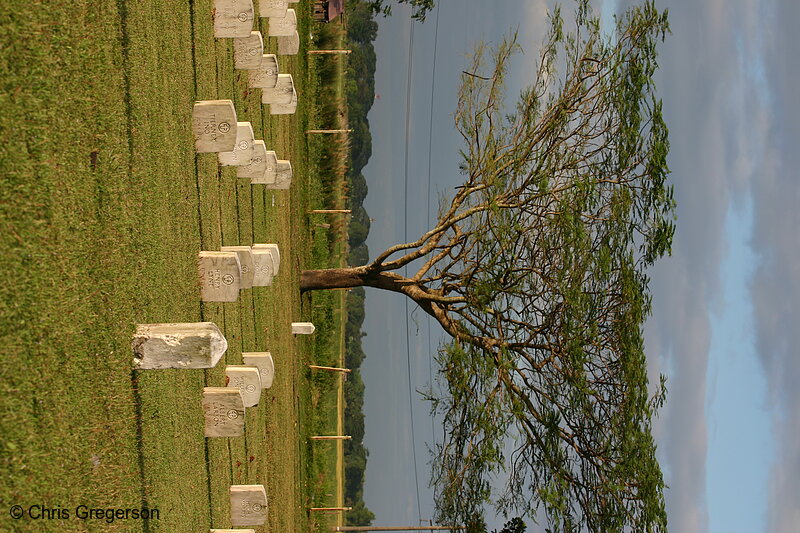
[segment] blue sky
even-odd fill
[[[656,5],[669,9],[673,34],[661,48],[661,65],[657,80],[671,139],[670,166],[679,210],[673,256],[661,261],[651,272],[655,310],[644,331],[652,374],[666,373],[670,395],[655,428],[659,453],[670,489],[666,493],[671,530],[683,532],[796,531],[800,513],[800,394],[794,384],[800,380],[798,301],[800,297],[800,184],[797,176],[800,111],[796,98],[800,50],[795,24],[800,18],[800,2],[744,0],[663,0]],[[536,55],[549,0],[442,0],[431,128],[431,78],[435,11],[424,25],[415,25],[410,117],[409,212],[405,229],[403,180],[406,97],[410,21],[405,6],[394,6],[395,16],[380,21],[376,91],[380,95],[370,115],[374,154],[364,172],[371,190],[364,205],[374,219],[368,242],[372,256],[407,235],[418,235],[428,222],[427,174],[428,151],[431,146],[431,186],[435,197],[458,184],[458,139],[451,124],[459,75],[476,40],[495,41],[517,27],[525,53],[512,76],[510,95],[530,79],[523,58]],[[436,439],[425,403],[413,399],[421,507],[417,507],[411,451],[404,302],[399,297],[368,290],[365,328],[366,444],[370,451],[365,498],[380,524],[404,524],[431,517],[426,444]],[[437,346],[437,325],[431,326],[433,338],[429,341],[427,320],[417,311],[410,320],[411,389],[423,389],[429,381],[429,342]],[[606,26],[612,13],[633,0],[595,2]]]

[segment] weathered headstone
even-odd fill
[[[274,378],[274,362],[270,352],[243,352],[242,356],[244,364],[249,366],[253,366],[259,369],[261,378],[261,382],[262,388],[267,389],[271,388]]]
[[[282,18],[286,16],[289,0],[260,0],[260,16],[263,17]]]
[[[248,70],[258,68],[261,64],[264,53],[264,45],[262,36],[259,31],[252,31],[248,37],[234,38],[234,68]]]
[[[280,18],[269,18],[269,36],[290,36],[293,32],[297,30],[297,21],[296,14],[294,9],[287,9],[285,16]]]
[[[214,0],[214,36],[218,38],[228,38],[245,37],[249,36],[253,26],[254,16],[254,9],[252,0]]]
[[[219,163],[224,166],[239,166],[249,164],[253,156],[254,131],[250,122],[237,122],[237,136],[233,151],[229,152],[220,152],[218,155]]]
[[[280,253],[278,245],[273,243],[266,243],[264,244],[253,244],[251,248],[268,249],[272,251],[273,263],[273,275],[277,276],[279,272],[280,262]]]
[[[205,437],[234,437],[243,435],[245,420],[245,408],[242,396],[238,389],[225,387],[204,387],[202,404],[205,422]]]
[[[263,54],[260,66],[254,69],[248,71],[249,85],[252,88],[274,88],[277,82],[279,71],[278,67],[277,56],[273,54]]]
[[[174,368],[186,369],[191,368],[213,368],[227,349],[227,341],[217,326],[211,322],[201,322],[199,323],[180,323],[138,324],[133,337],[132,345],[135,367],[140,370]]]
[[[298,334],[302,334],[306,335],[314,333],[315,327],[313,323],[307,322],[293,322],[291,325],[292,334],[296,335]]]
[[[198,255],[198,267],[201,289],[201,301],[216,302],[233,302],[237,301],[241,283],[241,265],[236,252],[221,252],[201,251]]]
[[[291,74],[278,74],[276,84],[274,88],[262,88],[262,104],[290,104],[294,94],[294,86],[293,79]]]
[[[267,184],[265,188],[283,190],[289,189],[291,184],[293,174],[291,164],[288,160],[278,160],[275,183],[271,184]]]
[[[278,44],[278,55],[295,55],[299,52],[300,40],[298,32],[295,30],[292,35],[286,36],[277,36]]]
[[[237,118],[233,102],[229,100],[208,100],[195,102],[193,109],[193,131],[195,139],[195,148],[197,152],[205,153],[210,152],[226,152],[233,151],[236,143],[237,133]]]
[[[274,184],[276,180],[278,167],[278,160],[275,152],[267,150],[266,152],[265,165],[265,172],[260,176],[251,178],[251,184]]]
[[[230,497],[231,519],[231,525],[236,526],[262,525],[266,522],[268,509],[266,491],[263,485],[231,485],[229,493]]]
[[[227,387],[238,389],[241,394],[245,407],[252,407],[257,405],[260,399],[262,386],[260,375],[260,369],[254,366],[228,365],[225,369],[227,383]]]
[[[297,104],[298,99],[296,91],[293,87],[292,92],[292,96],[291,100],[289,104],[283,104],[275,103],[270,105],[270,115],[278,115],[293,114],[296,112]]]
[[[272,258],[272,250],[268,250],[253,248],[253,287],[268,287],[273,284],[271,279],[275,277],[274,270],[274,262]]]
[[[250,246],[223,246],[220,250],[224,252],[233,252],[237,254],[239,260],[241,271],[241,289],[248,289],[253,286],[254,264]]]
[[[274,262],[272,250],[261,248],[251,247],[254,268],[253,287],[271,286],[274,275]]]
[[[254,140],[254,152],[250,164],[237,167],[237,177],[244,178],[257,178],[263,176],[266,169],[266,163],[267,153],[266,146],[263,140]]]

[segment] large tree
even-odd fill
[[[509,112],[504,104],[504,79],[516,45],[513,37],[491,51],[479,45],[471,68],[463,74],[455,123],[464,141],[461,186],[441,205],[436,225],[413,242],[395,244],[364,266],[302,272],[301,290],[367,286],[402,293],[433,317],[452,338],[439,352],[440,386],[432,397],[434,408],[444,420],[444,439],[432,463],[438,519],[447,524],[466,523],[480,515],[484,504],[491,500],[501,512],[521,511],[545,520],[552,531],[666,531],[662,476],[651,432],[651,420],[664,398],[664,383],[649,390],[641,327],[652,307],[646,268],[671,249],[675,206],[667,177],[668,136],[652,77],[657,69],[656,46],[668,31],[667,15],[648,1],[617,18],[616,31],[602,32],[586,1],[579,1],[569,33],[558,9],[550,15],[550,31],[533,66],[535,79]]]

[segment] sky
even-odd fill
[[[669,397],[654,427],[668,490],[664,493],[672,532],[795,532],[800,522],[800,386],[800,361],[795,347],[800,345],[800,176],[800,101],[796,98],[800,68],[800,38],[795,26],[800,17],[800,2],[793,0],[658,0],[657,7],[669,9],[672,34],[660,48],[660,67],[656,80],[670,134],[670,180],[674,184],[678,219],[672,254],[650,270],[654,312],[645,326],[646,350],[652,374],[666,374]],[[368,244],[372,256],[406,237],[416,237],[426,228],[441,194],[449,195],[458,184],[459,140],[453,126],[458,80],[476,40],[494,42],[516,28],[526,55],[516,61],[510,83],[510,96],[531,79],[524,57],[536,57],[550,0],[440,0],[438,10],[431,13],[424,24],[413,23],[413,55],[408,55],[412,25],[407,7],[395,5],[393,17],[379,20],[375,103],[369,116],[374,152],[364,171],[370,190],[364,205],[373,218]],[[368,289],[364,346],[367,357],[362,368],[365,383],[366,447],[370,450],[364,498],[380,525],[405,525],[432,518],[428,445],[441,440],[436,422],[416,391],[426,389],[436,369],[429,360],[440,339],[438,327],[398,296]],[[599,0],[593,3],[605,26],[632,0]],[[404,181],[407,109],[409,132],[408,189]],[[417,500],[414,455],[420,496]],[[409,64],[411,89],[407,107]]]

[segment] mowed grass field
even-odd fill
[[[325,521],[307,513],[311,504],[328,504],[335,459],[333,448],[312,446],[307,437],[317,432],[332,433],[330,405],[320,402],[336,383],[308,372],[307,363],[337,364],[342,315],[340,295],[299,296],[298,284],[301,269],[330,266],[333,237],[308,219],[307,210],[326,207],[315,165],[316,141],[306,141],[305,129],[316,125],[314,101],[320,84],[305,54],[310,26],[307,1],[296,4],[302,45],[297,57],[279,57],[279,68],[293,75],[300,99],[296,115],[270,116],[260,102],[261,91],[248,89],[246,71],[233,70],[233,40],[213,38],[213,1],[91,1],[51,2],[11,0],[0,13],[0,267],[5,278],[0,288],[0,531],[102,531],[201,532],[230,526],[228,492],[230,484],[264,484],[270,502],[268,523],[256,531],[295,532],[322,527]],[[292,160],[294,180],[289,191],[269,191],[237,178],[233,168],[218,167],[215,153],[195,155],[191,125],[192,104],[198,99],[233,99],[240,121],[251,121],[256,133],[280,158]],[[132,372],[131,336],[137,323],[214,321],[224,332],[230,348],[215,369]],[[244,438],[204,439],[201,400],[203,386],[225,386],[224,365],[242,363],[242,351],[272,351],[277,377],[256,408],[248,409]],[[282,267],[272,286],[243,291],[238,303],[200,303],[197,279],[196,253],[225,245],[278,243]],[[78,505],[94,508],[158,508],[158,520],[82,520],[74,515]],[[12,519],[8,510],[14,505],[69,510],[69,519]],[[289,324],[298,320],[316,322],[315,336],[292,338]],[[266,52],[277,53],[277,40],[265,37]],[[266,19],[255,23],[266,37]]]

